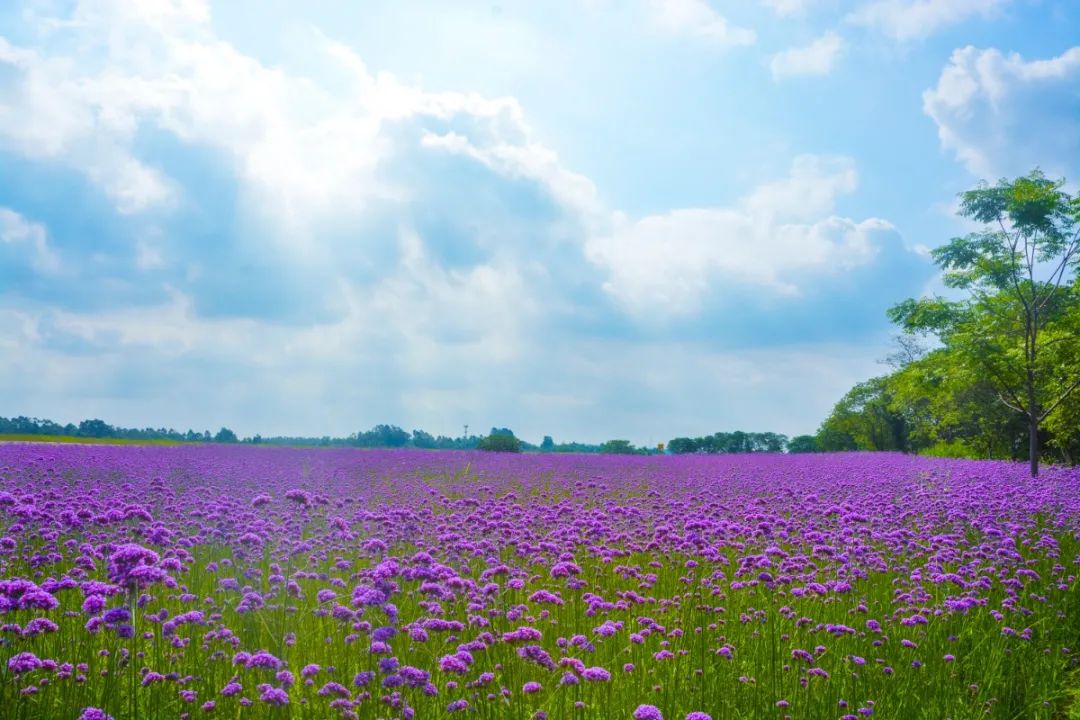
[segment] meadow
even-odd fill
[[[1080,660],[1080,470],[1047,468],[1033,480],[1022,465],[886,454],[638,457],[180,446],[172,447],[0,444],[0,716],[14,720],[77,720],[183,718],[578,718],[582,720],[905,719],[1066,718]]]

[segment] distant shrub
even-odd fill
[[[600,446],[600,452],[606,454],[638,454],[640,451],[636,448],[627,440],[616,439],[605,442]]]
[[[966,459],[978,459],[980,456],[977,451],[971,448],[959,441],[951,441],[949,442],[939,442],[921,451],[920,455],[943,458]]]
[[[822,451],[816,438],[811,435],[801,435],[793,437],[789,442],[787,449],[789,453],[814,453]]]
[[[512,435],[500,434],[493,434],[481,439],[477,445],[477,449],[490,452],[499,452],[520,453],[522,450],[521,441]]]

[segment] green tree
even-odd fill
[[[673,454],[687,454],[697,452],[698,448],[695,440],[687,437],[678,437],[670,440],[667,447],[669,452]]]
[[[752,451],[756,452],[779,453],[784,452],[788,445],[789,439],[784,435],[771,432],[764,432],[760,433],[751,433]]]
[[[436,438],[426,431],[414,429],[412,433],[412,445],[417,448],[428,449],[433,449],[437,447],[437,442]]]
[[[396,425],[378,424],[369,431],[357,434],[357,444],[362,447],[388,447],[392,448],[405,446],[409,442],[411,435]]]
[[[907,427],[903,417],[892,408],[892,396],[887,377],[878,377],[856,385],[838,402],[819,430],[816,438],[821,451],[871,450],[907,450]]]
[[[788,444],[787,449],[789,453],[797,454],[802,453],[815,453],[820,451],[816,437],[811,435],[802,435],[792,437]]]
[[[627,440],[618,439],[606,441],[600,445],[600,453],[611,454],[635,454],[639,451]]]
[[[228,428],[222,427],[214,436],[214,442],[221,443],[235,443],[239,441],[235,433]]]
[[[81,421],[78,427],[78,436],[98,438],[110,437],[114,435],[114,428],[100,419],[94,419],[92,420],[85,420]]]
[[[477,449],[490,452],[503,452],[518,453],[522,451],[521,443],[515,436],[499,433],[489,435],[481,439],[477,445]]]
[[[955,456],[988,458],[997,457],[1015,458],[1024,441],[1025,427],[1019,416],[997,400],[997,393],[983,373],[976,372],[957,349],[941,347],[896,371],[888,380],[891,397],[890,408],[903,417],[908,430],[908,449],[912,451]]]
[[[548,435],[545,435],[539,447],[540,451],[545,452],[549,452],[554,451],[555,445],[552,437]]]
[[[1064,181],[1052,181],[1037,170],[1024,177],[981,186],[961,194],[960,215],[983,224],[985,229],[955,239],[931,252],[943,272],[946,286],[966,292],[964,300],[948,301],[937,298],[910,299],[890,309],[890,317],[908,331],[934,334],[945,346],[959,350],[971,367],[984,374],[993,386],[999,402],[1022,416],[1027,423],[1029,464],[1032,477],[1038,474],[1040,425],[1080,386],[1080,371],[1069,362],[1076,339],[1075,300],[1072,286],[1080,245],[1080,199],[1063,191]]]

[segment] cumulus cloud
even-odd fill
[[[753,44],[756,40],[756,34],[753,30],[733,25],[704,0],[647,0],[655,24],[665,31],[699,37],[726,46],[743,46]]]
[[[123,213],[135,212],[154,206],[167,205],[173,198],[174,189],[159,171],[137,160],[128,149],[137,127],[132,121],[133,100],[128,83],[119,88],[112,77],[81,77],[77,62],[69,58],[45,58],[33,51],[15,47],[0,36],[0,69],[9,71],[0,73],[0,148],[38,159],[61,161],[77,168],[102,187]]]
[[[790,77],[827,75],[831,72],[843,48],[843,41],[840,35],[833,31],[829,31],[806,46],[792,48],[775,54],[770,61],[770,69],[774,80]]]
[[[0,390],[12,412],[28,411],[66,421],[97,416],[116,422],[156,426],[166,423],[199,429],[228,425],[240,433],[289,434],[320,432],[345,434],[385,421],[447,433],[458,433],[463,422],[507,425],[534,442],[544,435],[597,442],[615,436],[650,443],[729,427],[766,428],[791,434],[810,431],[855,378],[875,372],[876,349],[859,344],[822,344],[731,350],[690,347],[680,341],[624,342],[596,338],[576,343],[572,354],[547,347],[550,341],[527,330],[536,318],[524,323],[511,359],[498,344],[464,343],[442,346],[364,316],[367,300],[361,300],[350,317],[326,326],[300,329],[261,324],[249,320],[199,318],[188,298],[178,295],[165,304],[89,315],[52,310],[0,310]],[[480,288],[468,305],[454,304],[446,314],[473,309],[492,313],[490,289]],[[704,397],[723,398],[725,407],[740,408],[736,418],[700,401]],[[403,347],[383,346],[383,333],[408,343]],[[356,352],[365,343],[378,343],[384,353]],[[430,363],[424,355],[435,352],[439,362]],[[786,407],[781,417],[769,409]],[[19,382],[32,374],[37,383]]]
[[[923,111],[936,123],[941,147],[950,152],[976,176],[991,180],[1002,175],[1023,174],[1037,164],[1053,174],[1076,175],[1080,168],[1080,57],[1080,46],[1072,48],[1054,58],[1042,60],[1026,60],[1016,53],[1006,54],[996,48],[982,49],[969,46],[955,51],[939,77],[937,86],[923,93]]]
[[[133,213],[175,204],[179,190],[166,174],[138,159],[132,147],[140,130],[150,128],[168,132],[186,144],[214,148],[229,157],[247,195],[295,241],[303,239],[310,221],[348,208],[361,209],[372,199],[401,198],[408,193],[375,176],[380,163],[394,152],[393,125],[418,117],[447,122],[463,117],[470,122],[475,142],[498,144],[528,134],[517,100],[452,92],[432,93],[400,83],[392,74],[371,72],[352,49],[313,32],[312,47],[334,65],[318,80],[269,67],[213,36],[207,3],[196,0],[81,0],[68,21],[55,23],[74,38],[71,46],[82,49],[78,56],[43,56],[0,39],[0,61],[15,72],[0,95],[0,144],[13,152],[56,160],[78,168],[113,198],[120,212]]]
[[[880,308],[859,291],[884,280],[869,271],[882,266],[897,283],[910,277],[893,228],[885,220],[838,216],[836,200],[857,190],[855,164],[848,158],[799,156],[786,176],[750,189],[741,199],[717,207],[683,208],[631,220],[607,203],[590,178],[574,170],[534,132],[518,99],[431,89],[370,69],[356,50],[313,31],[304,68],[266,64],[217,36],[206,1],[195,0],[80,0],[72,12],[34,29],[51,40],[29,48],[0,40],[0,150],[75,173],[102,194],[91,221],[0,213],[1,246],[36,258],[44,247],[64,260],[64,286],[24,283],[25,293],[0,305],[0,392],[13,411],[69,419],[95,415],[126,424],[227,424],[243,432],[347,432],[385,420],[453,433],[464,422],[498,422],[534,437],[559,430],[593,441],[598,427],[639,440],[677,414],[689,434],[715,421],[712,412],[688,413],[672,400],[713,392],[758,408],[752,393],[813,386],[823,393],[789,429],[761,417],[759,428],[808,430],[852,378],[852,347],[819,347],[881,322]],[[731,45],[753,41],[750,31],[732,27],[703,1],[655,3],[663,28]],[[861,302],[826,317],[804,299],[836,284]],[[773,304],[722,317],[702,312],[717,295],[741,301],[744,290]],[[818,343],[798,350],[754,350],[763,323],[778,344]],[[652,316],[679,320],[679,328],[641,321]],[[722,321],[733,325],[720,340],[708,335]],[[40,383],[15,383],[33,369]],[[790,387],[764,381],[792,377]]]
[[[779,16],[784,17],[798,14],[803,12],[819,0],[761,0],[762,4],[769,8]]]
[[[849,17],[850,22],[874,29],[899,41],[909,41],[927,37],[944,28],[975,17],[990,18],[997,17],[1012,0],[873,0],[857,8]]]
[[[641,316],[662,317],[697,312],[704,296],[713,288],[735,283],[749,288],[751,292],[792,296],[800,294],[802,283],[869,264],[876,255],[878,234],[894,232],[889,222],[874,218],[858,221],[831,215],[837,196],[854,191],[857,180],[853,162],[847,158],[804,156],[795,159],[788,177],[759,186],[732,207],[679,209],[621,224],[609,235],[592,238],[586,247],[589,258],[609,273],[604,288],[630,311]]]
[[[20,214],[8,208],[0,207],[0,244],[15,248],[20,254],[24,252],[29,256],[29,265],[39,272],[54,273],[61,267],[57,254],[49,247],[46,228],[40,224],[28,220]]]

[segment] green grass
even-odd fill
[[[97,438],[71,436],[24,434],[0,434],[0,442],[38,443],[88,444],[174,446],[184,444],[189,444],[174,440],[164,439]]]

